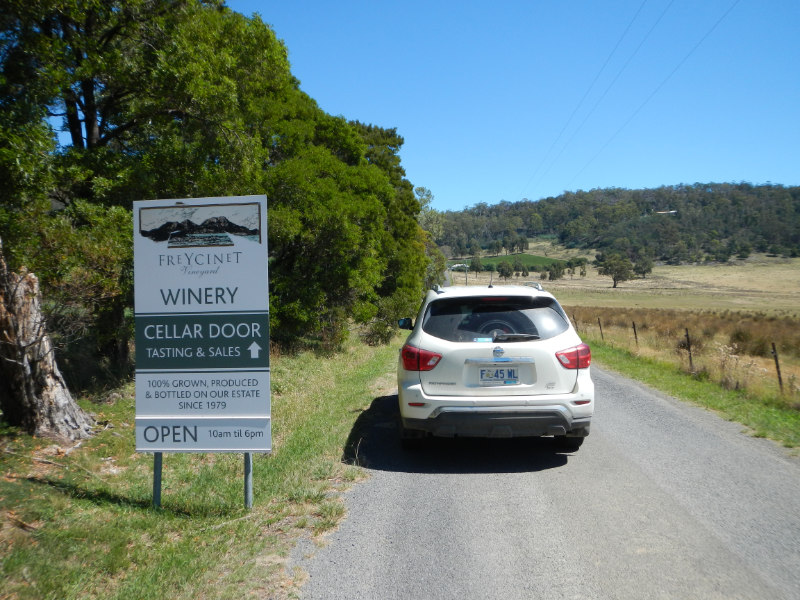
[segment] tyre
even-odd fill
[[[424,432],[408,429],[403,426],[402,420],[398,419],[398,424],[400,443],[403,450],[410,451],[419,450],[424,444],[426,438]]]
[[[580,448],[583,443],[585,439],[584,437],[577,437],[559,436],[555,436],[556,445],[561,449],[567,451],[576,451]]]

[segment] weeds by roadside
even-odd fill
[[[730,341],[733,333],[741,330],[743,320],[753,323],[751,333],[762,335],[766,328],[758,329],[758,317],[725,314],[719,315],[701,312],[636,309],[619,311],[606,308],[575,307],[566,309],[575,322],[584,340],[592,346],[594,356],[615,370],[656,387],[667,393],[719,411],[724,417],[751,427],[755,435],[772,438],[788,447],[800,446],[800,389],[797,384],[800,371],[800,361],[793,348],[782,354],[783,392],[780,391],[773,357],[756,356],[745,353],[737,344]],[[800,323],[786,323],[782,343],[792,343]],[[686,330],[693,332],[687,341]]]
[[[710,380],[688,374],[674,364],[651,357],[646,357],[589,335],[588,340],[592,347],[595,363],[637,380],[681,400],[688,401],[715,411],[726,419],[740,423],[749,429],[752,436],[769,438],[782,444],[788,448],[800,448],[800,412],[782,402],[771,401],[767,398],[758,398],[743,390],[729,390]]]
[[[320,535],[335,527],[345,512],[338,493],[361,475],[359,469],[342,463],[342,454],[356,414],[373,400],[372,383],[394,368],[398,344],[374,348],[360,344],[354,337],[345,353],[323,358],[310,353],[272,357],[273,454],[254,456],[254,508],[248,513],[243,507],[243,463],[241,454],[165,454],[161,510],[152,509],[152,456],[134,452],[134,392],[132,383],[96,402],[80,402],[103,424],[95,437],[74,448],[63,448],[46,440],[34,439],[8,427],[0,429],[0,574],[3,599],[192,598],[291,597],[303,575],[285,573],[283,567],[294,540],[301,534]]]
[[[699,311],[679,311],[644,309],[614,309],[590,307],[572,307],[566,309],[581,333],[630,351],[636,356],[655,359],[673,365],[698,378],[714,382],[725,389],[744,391],[759,402],[795,409],[800,408],[800,388],[796,385],[800,374],[800,321],[789,317],[776,317],[753,313],[742,313]],[[781,393],[774,357],[771,352],[773,342],[779,353],[783,389]],[[743,345],[743,340],[758,341],[749,345]],[[687,330],[690,336],[690,345],[686,339]]]

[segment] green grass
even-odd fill
[[[393,376],[399,342],[375,349],[353,341],[345,353],[324,358],[310,353],[272,358],[273,454],[254,456],[254,509],[243,509],[243,456],[232,454],[165,454],[161,511],[152,508],[152,456],[134,452],[134,386],[128,385],[106,402],[80,401],[102,424],[95,437],[70,451],[43,439],[34,439],[11,428],[0,428],[0,599],[157,598],[185,599],[295,596],[303,574],[286,573],[282,567],[298,535],[316,535],[334,528],[346,510],[337,493],[362,475],[344,456],[358,456],[347,443],[356,421],[371,401],[394,387]],[[670,395],[704,406],[748,427],[754,435],[772,438],[788,447],[800,447],[800,412],[768,399],[758,401],[742,392],[724,390],[717,384],[687,375],[671,364],[644,358],[585,334],[597,364],[643,382]]]
[[[725,419],[743,424],[757,437],[766,437],[778,442],[789,448],[800,447],[800,411],[787,406],[778,398],[771,399],[757,398],[742,391],[726,390],[716,383],[692,376],[671,364],[648,358],[639,357],[630,351],[584,336],[585,340],[591,344],[593,361],[599,365],[637,380],[674,397],[715,411]]]
[[[237,598],[249,595],[272,597],[280,590],[289,597],[297,582],[286,579],[281,567],[296,537],[304,532],[318,534],[334,528],[345,512],[336,492],[360,476],[360,470],[341,460],[354,422],[377,393],[374,383],[394,370],[398,344],[373,349],[356,342],[343,354],[325,358],[310,354],[272,358],[273,454],[254,456],[254,508],[249,512],[244,509],[243,462],[241,454],[164,454],[162,510],[152,508],[152,456],[135,453],[133,385],[127,385],[113,401],[100,404],[80,401],[103,424],[95,437],[69,452],[46,440],[34,439],[8,427],[0,428],[0,572],[3,598],[136,598]]]

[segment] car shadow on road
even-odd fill
[[[342,460],[346,463],[376,470],[424,473],[507,473],[540,471],[566,466],[570,454],[558,448],[552,438],[522,438],[500,439],[464,438],[429,438],[417,449],[411,451],[403,449],[400,443],[398,425],[399,414],[396,394],[374,398],[369,408],[361,412],[354,424],[347,441]]]

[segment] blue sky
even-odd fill
[[[229,7],[246,15],[258,13],[288,48],[292,71],[302,87],[328,113],[389,128],[395,126],[406,141],[400,154],[410,182],[431,189],[437,210],[459,210],[480,202],[534,200],[574,190],[612,187],[639,188],[698,182],[740,182],[800,185],[800,3],[796,0],[574,0],[416,1],[295,0],[291,1],[228,0]]]

